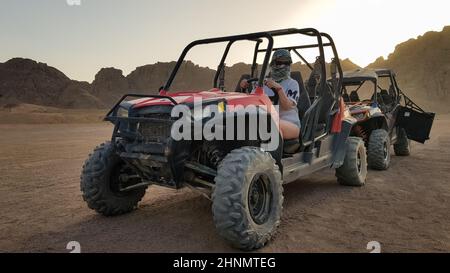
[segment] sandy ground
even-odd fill
[[[69,241],[79,241],[83,252],[234,252],[215,232],[208,200],[188,190],[175,191],[157,187],[150,187],[138,210],[130,214],[113,218],[102,217],[87,208],[81,197],[79,189],[79,176],[82,163],[92,148],[110,137],[111,127],[105,124],[6,125],[2,124],[0,130],[0,252],[68,252],[65,247]],[[411,157],[393,157],[391,168],[387,171],[370,171],[366,187],[360,188],[339,187],[332,172],[328,170],[292,184],[285,186],[285,208],[281,226],[274,240],[260,252],[368,252],[366,246],[369,241],[380,241],[383,252],[450,252],[450,116],[440,116],[436,122],[431,141],[424,145],[414,145]]]
[[[11,108],[7,108],[0,106],[0,124],[58,124],[65,123],[63,124],[86,123],[96,123],[101,122],[109,109],[65,109],[43,106],[28,104],[19,104]]]

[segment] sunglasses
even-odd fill
[[[274,60],[269,64],[272,66],[290,65],[291,63],[291,61],[287,60]]]

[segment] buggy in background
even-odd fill
[[[351,135],[361,137],[364,141],[367,147],[369,167],[378,170],[385,170],[389,168],[391,156],[390,151],[390,146],[394,145],[394,151],[397,156],[406,156],[410,155],[410,139],[422,143],[428,140],[435,114],[427,112],[423,110],[401,91],[397,83],[395,73],[389,69],[358,69],[351,71],[347,71],[343,73],[343,98],[352,116],[357,120],[352,129]]]

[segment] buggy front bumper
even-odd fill
[[[112,141],[116,148],[117,154],[135,170],[143,180],[163,186],[174,188],[181,188],[183,183],[184,163],[189,156],[189,145],[183,141],[174,141],[169,134],[174,121],[169,119],[142,117],[110,117],[106,118],[115,125],[112,137]]]

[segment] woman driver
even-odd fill
[[[279,49],[274,52],[270,66],[270,78],[267,78],[264,83],[264,92],[269,96],[273,96],[275,90],[279,97],[280,129],[285,140],[298,138],[300,134],[300,128],[301,126],[297,106],[299,95],[299,83],[290,77],[292,59],[289,51],[284,49]],[[240,84],[241,88],[248,88],[249,84],[245,79]]]

